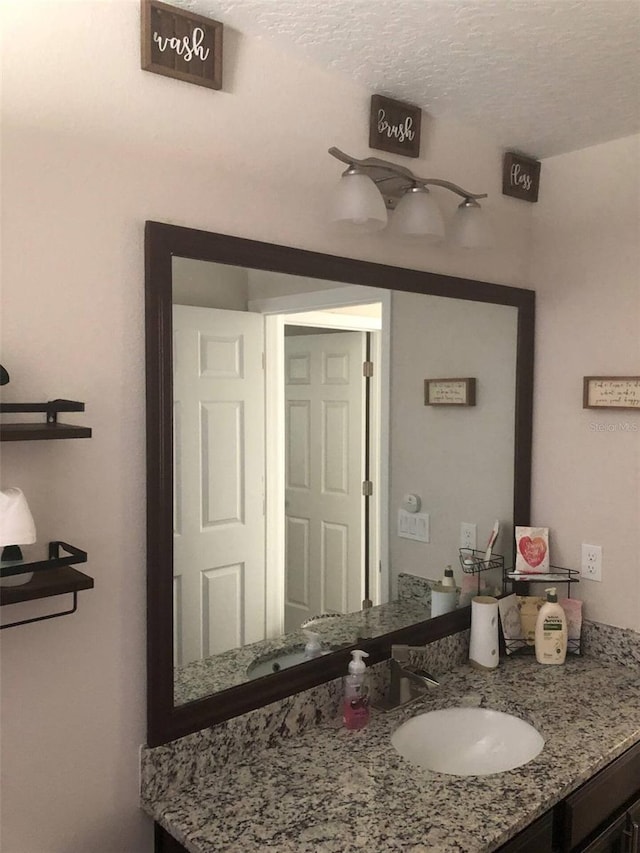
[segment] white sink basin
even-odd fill
[[[260,677],[271,674],[298,664],[306,660],[304,648],[284,652],[275,652],[260,658],[248,666],[247,674],[251,679]]]
[[[453,707],[416,716],[407,721],[394,732],[391,739],[392,744],[402,757],[419,766],[437,772],[465,776],[480,776],[507,771],[526,764],[540,753],[544,745],[544,740],[538,731],[528,723],[512,715],[492,710],[474,707]]]
[[[247,675],[250,679],[259,678],[302,663],[309,659],[306,654],[303,646],[286,651],[274,652],[268,653],[260,657],[250,664],[247,669]],[[320,656],[323,656],[330,653],[329,650],[323,649]]]

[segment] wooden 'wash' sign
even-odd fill
[[[372,95],[371,100],[369,147],[393,153],[416,158],[420,156],[420,139],[422,110],[418,107],[379,95]]]
[[[512,152],[506,152],[503,159],[503,183],[502,190],[503,194],[511,196],[534,203],[538,201],[541,162]]]
[[[222,89],[222,49],[223,23],[170,6],[157,0],[141,0],[141,51],[142,69],[210,88]]]

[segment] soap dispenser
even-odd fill
[[[313,631],[306,629],[304,631],[307,641],[304,650],[304,660],[310,660],[322,656],[323,654],[322,648],[320,642],[320,635]]]
[[[550,588],[545,590],[547,594],[547,599],[540,609],[537,617],[535,629],[535,651],[537,661],[542,664],[563,664],[566,656],[568,634],[566,616],[564,610],[558,601],[556,588]]]
[[[343,724],[347,729],[355,730],[364,728],[368,723],[370,714],[366,665],[363,659],[369,656],[366,652],[356,649],[351,652],[352,658],[348,668],[348,675],[344,677]]]
[[[441,585],[446,588],[454,588],[455,590],[456,585],[453,570],[451,565],[447,565],[444,571],[443,577],[441,581]]]

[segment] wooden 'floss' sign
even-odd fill
[[[503,179],[502,194],[510,196],[534,203],[538,201],[541,162],[512,152],[505,152],[503,162]]]
[[[223,24],[203,16],[181,10],[156,0],[141,0],[141,69],[214,89],[222,89],[222,46]]]

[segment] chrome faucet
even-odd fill
[[[406,645],[392,645],[391,649],[389,689],[385,697],[375,706],[383,710],[390,710],[401,707],[425,694],[431,688],[439,685],[438,681],[428,672],[409,663],[409,653],[413,648]]]

